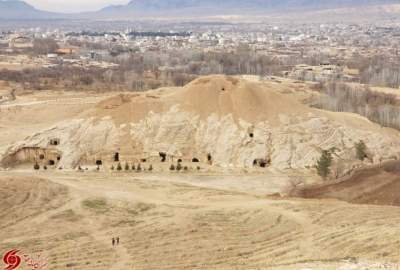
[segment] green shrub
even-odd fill
[[[331,171],[330,172],[330,168],[332,164],[332,160],[333,160],[331,152],[327,150],[323,150],[320,158],[317,162],[316,168],[319,176],[323,177],[325,179],[327,178]]]
[[[366,152],[367,148],[365,144],[361,139],[358,143],[355,143],[356,155],[357,159],[364,161],[365,158],[367,158],[367,154]]]
[[[181,163],[178,163],[176,167],[177,172],[178,171],[181,171],[182,170],[182,166]]]
[[[34,170],[39,170],[40,169],[40,165],[37,163],[35,163],[34,166]]]
[[[118,171],[121,171],[122,169],[121,163],[118,163],[117,168]]]

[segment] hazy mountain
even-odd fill
[[[0,0],[0,19],[46,19],[61,18],[66,16],[61,14],[43,11],[39,10],[23,1],[15,0]]]
[[[97,13],[100,15],[119,15],[123,16],[128,15],[159,15],[172,16],[176,15],[183,16],[197,16],[212,15],[247,14],[273,12],[273,13],[298,10],[300,11],[309,10],[320,10],[349,7],[349,8],[361,6],[362,7],[387,4],[396,3],[400,3],[400,0],[225,0],[221,1],[209,0],[133,0],[126,5],[110,6]]]
[[[106,19],[133,19],[142,18],[147,16],[168,17],[179,17],[194,18],[218,15],[258,15],[277,14],[286,15],[290,18],[294,13],[309,16],[308,12],[318,12],[342,8],[349,8],[347,11],[343,9],[336,13],[338,17],[353,13],[362,10],[363,15],[368,14],[365,19],[372,19],[372,15],[379,14],[379,16],[385,17],[389,10],[382,7],[386,4],[400,4],[400,0],[225,0],[221,1],[209,0],[133,0],[126,5],[113,5],[96,12],[89,12],[77,14],[62,14],[43,11],[36,8],[20,0],[0,0],[0,19],[58,19],[62,18],[66,19],[71,18]],[[328,15],[324,13],[319,13],[322,18]],[[373,7],[372,12],[370,7]]]

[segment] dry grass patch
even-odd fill
[[[82,217],[82,216],[75,213],[72,209],[69,209],[62,212],[51,216],[52,219],[61,219],[65,221],[74,222],[79,221]]]
[[[82,206],[85,208],[99,212],[103,212],[108,210],[109,208],[109,206],[106,199],[104,198],[96,198],[92,199],[87,199],[82,201]]]

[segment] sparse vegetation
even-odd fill
[[[75,222],[79,220],[81,217],[80,215],[76,214],[74,210],[70,209],[69,209],[62,212],[51,216],[51,218],[56,219],[60,219],[71,222]]]
[[[34,166],[34,170],[39,170],[40,169],[40,165],[37,163],[35,163]]]
[[[117,168],[118,171],[121,171],[122,170],[122,166],[121,163],[118,163]]]
[[[367,154],[366,152],[367,148],[365,144],[361,139],[358,143],[355,143],[356,156],[358,160],[364,161],[366,157],[367,159]]]
[[[339,112],[349,112],[356,113],[365,117],[374,122],[386,127],[390,127],[400,129],[400,105],[395,95],[373,91],[367,86],[356,86],[343,83],[337,83],[333,82],[322,85],[320,91],[322,95],[312,101],[312,105],[318,108]]]
[[[178,162],[177,167],[176,165],[176,170],[179,171],[183,170],[182,169],[182,167],[181,163]]]
[[[87,199],[82,201],[82,206],[96,211],[106,211],[108,207],[108,205],[106,199],[102,198],[98,198],[94,199]]]
[[[323,150],[320,158],[317,162],[317,163],[316,167],[318,175],[325,179],[328,177],[331,171],[330,168],[332,164],[332,160],[333,160],[331,151],[327,150]]]
[[[32,50],[34,54],[39,54],[44,55],[50,53],[54,53],[59,47],[57,43],[54,39],[48,38],[38,38],[33,41],[33,48]]]

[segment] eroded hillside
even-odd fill
[[[323,150],[334,149],[333,177],[342,177],[357,167],[397,159],[400,151],[399,132],[383,128],[355,114],[329,112],[312,108],[301,102],[310,86],[291,81],[258,81],[238,77],[220,76],[208,76],[196,80],[181,88],[166,88],[140,93],[126,93],[94,99],[83,97],[66,101],[77,107],[69,112],[55,112],[57,106],[62,106],[63,100],[26,103],[13,106],[11,101],[3,110],[16,119],[29,113],[34,108],[38,115],[57,115],[50,118],[47,128],[44,123],[18,142],[11,138],[0,148],[1,166],[10,168],[37,163],[63,169],[101,165],[105,171],[119,163],[131,165],[141,163],[152,164],[155,170],[168,171],[169,165],[178,162],[193,169],[199,166],[211,171],[218,171],[226,169],[258,172],[279,170],[315,174],[315,165]],[[362,163],[356,158],[354,144],[362,140],[368,148],[368,158]],[[3,117],[3,124],[8,121]]]

